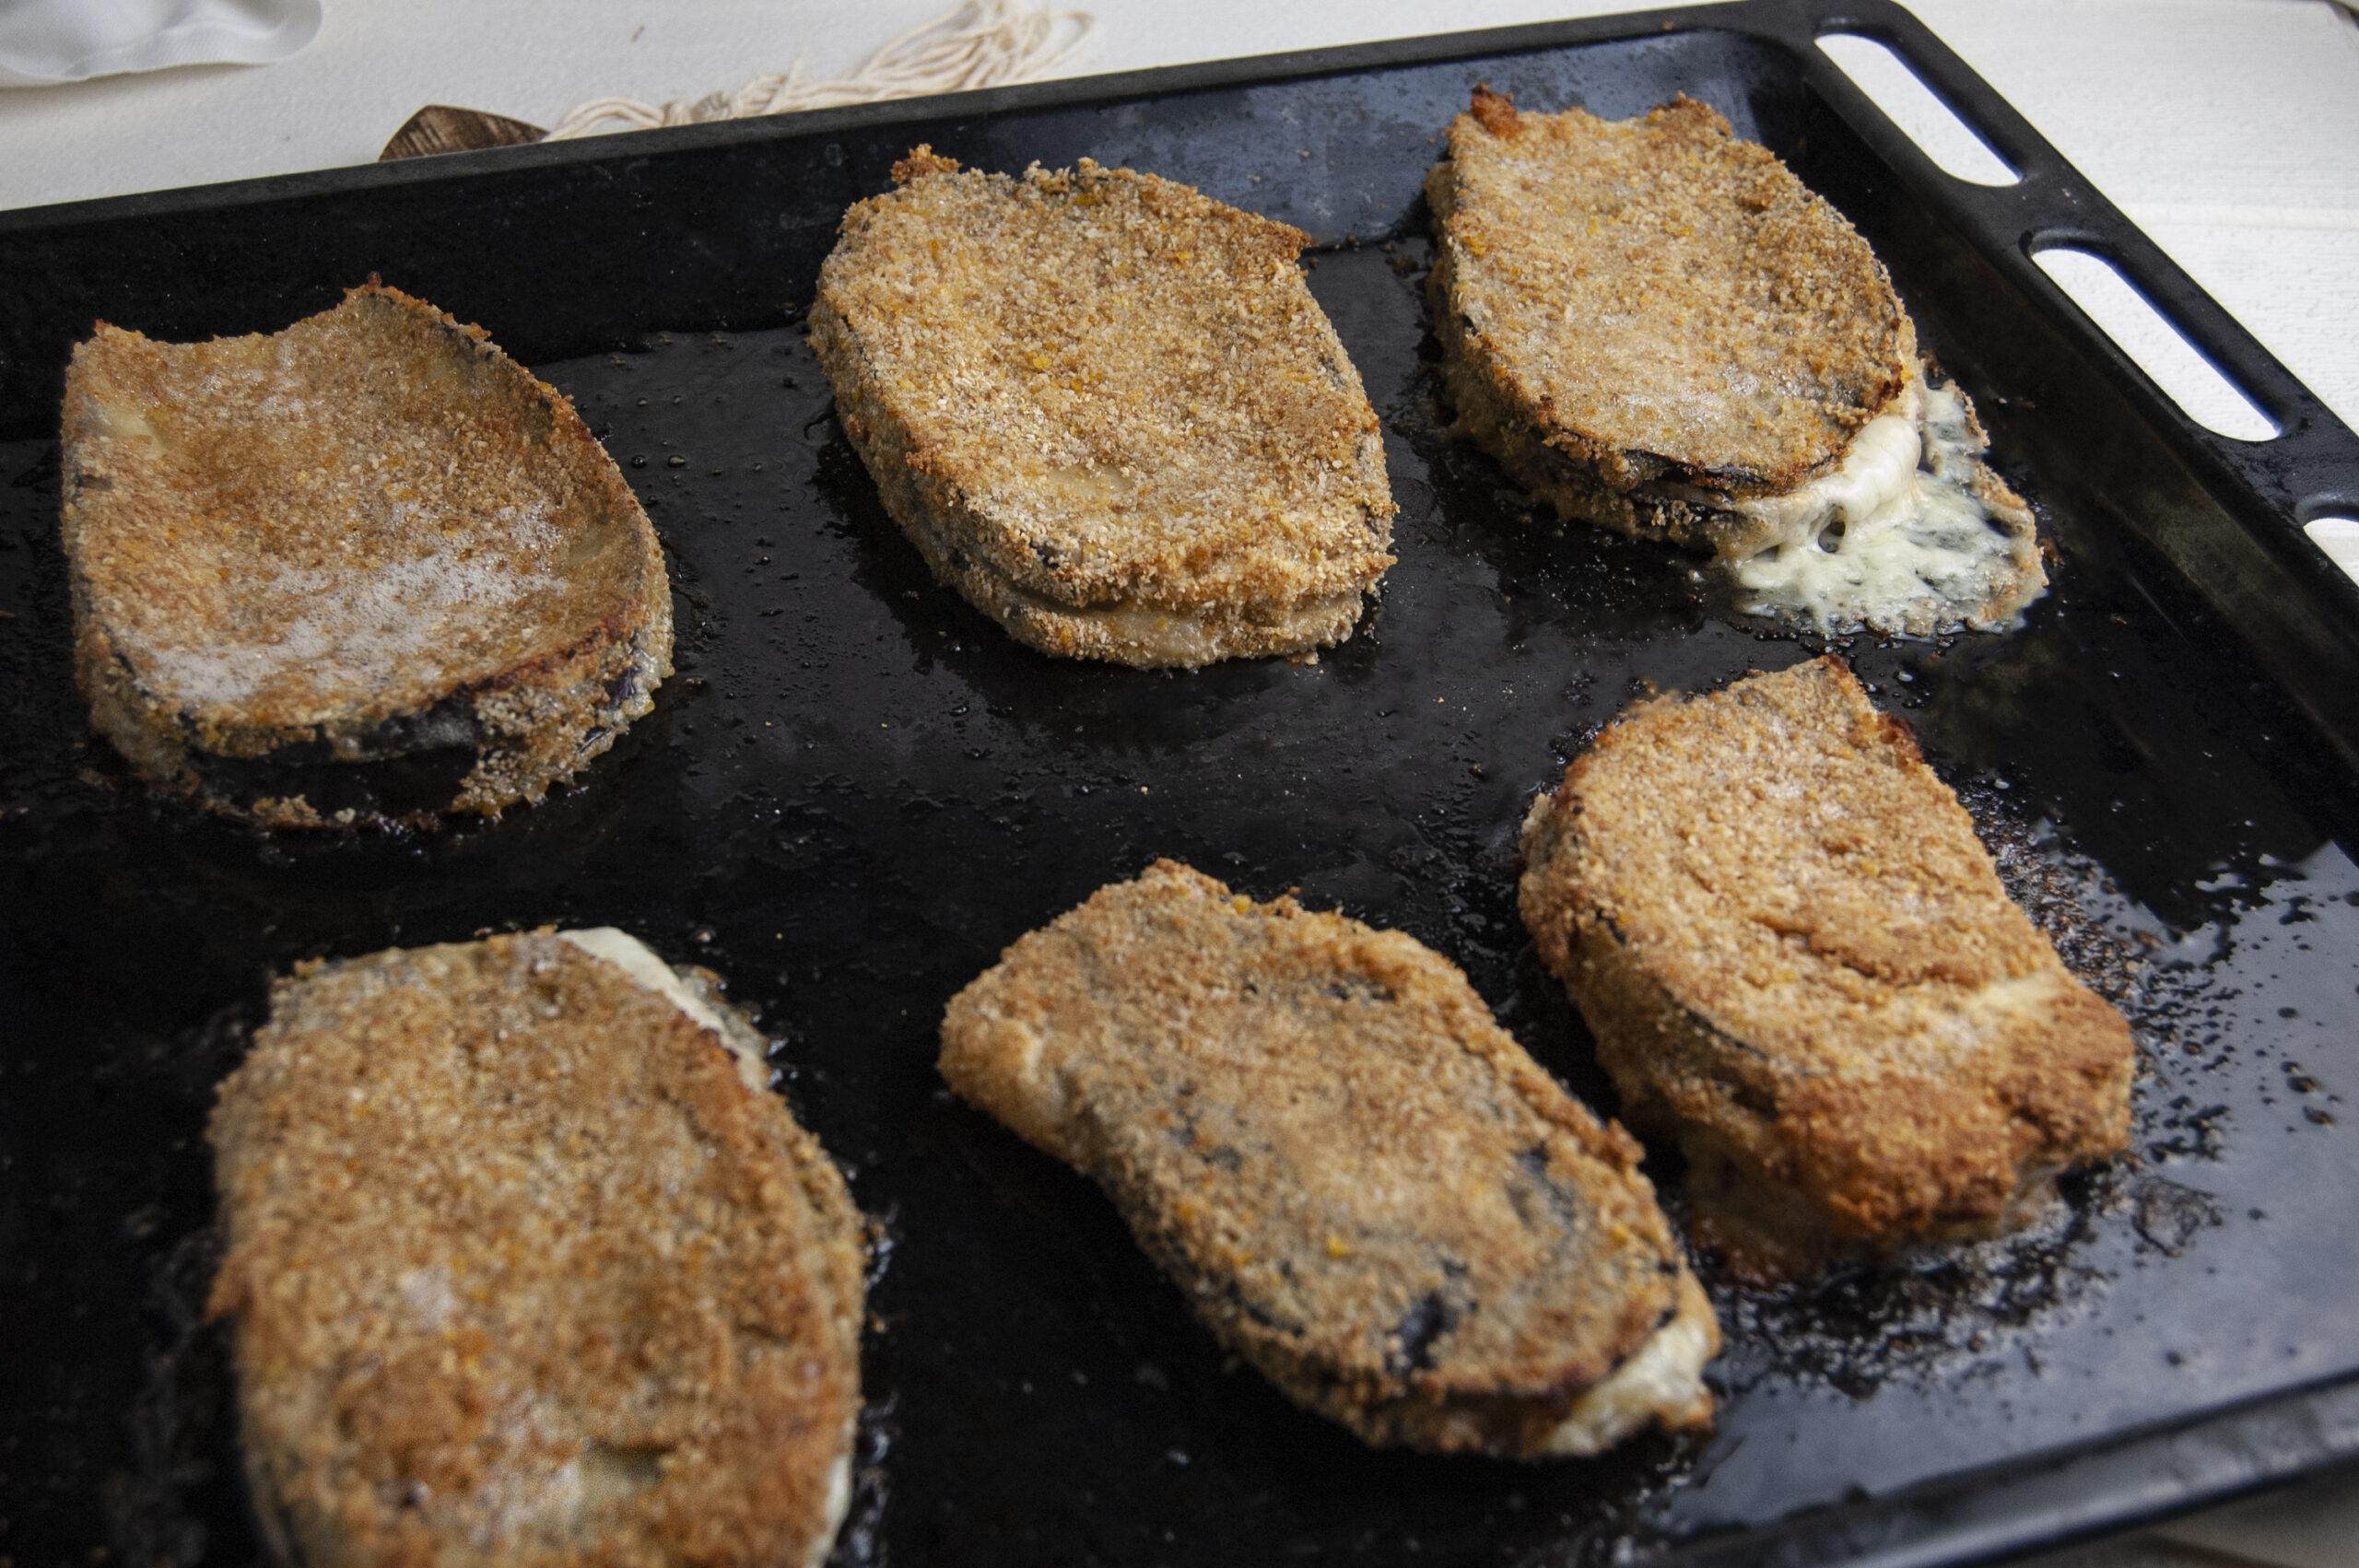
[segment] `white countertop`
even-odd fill
[[[2359,427],[2359,22],[2323,0],[1907,0],[1917,13],[2347,423]],[[615,93],[651,101],[699,97],[806,57],[816,75],[848,74],[885,40],[937,14],[948,0],[495,0],[327,1],[322,31],[303,52],[270,66],[201,66],[57,87],[0,91],[0,209],[365,162],[415,110],[429,102],[468,106],[549,126],[581,100]],[[1186,6],[1131,0],[1065,0],[1095,13],[1096,27],[1057,75],[1081,75],[1637,7],[1583,0],[1459,0],[1445,8],[1402,0],[1200,0]],[[2066,1554],[2054,1568],[2182,1568],[2242,1562],[2314,1568],[2359,1561],[2359,1480],[2327,1478],[2292,1496],[2208,1515],[2179,1529]]]

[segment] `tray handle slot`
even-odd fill
[[[2329,513],[2311,518],[2304,525],[2306,534],[2355,581],[2359,581],[2359,517]]]
[[[2072,301],[2190,420],[2222,436],[2246,442],[2268,441],[2277,436],[2283,427],[2109,258],[2094,249],[2071,243],[2034,243],[2032,259]]]
[[[1826,52],[1810,47],[1822,36],[1846,35],[1870,39],[1892,51],[1942,103],[1950,106],[2022,181],[2001,188],[1952,180],[1919,188],[1928,202],[2041,302],[2046,313],[2104,344],[2115,356],[2113,376],[2138,384],[2138,396],[2196,441],[2215,473],[2272,512],[2288,532],[2318,514],[2359,516],[2359,446],[2352,429],[2046,142],[2028,122],[1919,19],[1894,0],[1753,0],[1773,13],[1790,47],[1807,54],[1813,88],[1889,161],[1921,158],[1938,171],[1931,156]],[[2036,260],[2039,252],[2059,246],[2100,256],[2135,314],[2159,313],[2166,323],[2156,333],[2206,379],[2216,373],[2233,389],[2216,419],[2231,419],[2229,435],[2188,407],[2172,381]],[[2329,572],[2329,593],[2339,601],[2355,586],[2339,572]]]
[[[1819,35],[1815,43],[1943,173],[1972,184],[2003,188],[2020,183],[2022,173],[1994,149],[1989,138],[1928,82],[1902,54],[1883,41],[1860,32],[1834,31]]]

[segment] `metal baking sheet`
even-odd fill
[[[2358,594],[2298,533],[2303,509],[2359,493],[2359,445],[1902,11],[1755,3],[1070,83],[0,215],[0,1562],[249,1564],[259,1555],[236,1466],[222,1340],[200,1312],[216,1245],[203,1117],[274,973],[300,959],[546,923],[614,923],[723,973],[776,1038],[785,1091],[881,1223],[859,1493],[839,1563],[1969,1562],[2130,1522],[2359,1452],[2358,1104]],[[2067,1184],[2067,1202],[2027,1236],[1771,1292],[1702,1269],[1728,1331],[1718,1432],[1544,1467],[1371,1452],[1227,1364],[1095,1189],[944,1093],[931,1066],[942,1004],[1015,937],[1157,855],[1411,932],[1461,964],[1520,1039],[1591,1105],[1614,1107],[1581,1027],[1514,918],[1515,830],[1527,802],[1635,692],[1707,686],[1819,649],[1725,613],[1686,557],[1539,516],[1486,457],[1444,439],[1421,283],[1428,254],[1417,189],[1444,124],[1481,80],[1533,107],[1629,115],[1684,90],[1777,150],[1876,243],[1935,354],[1967,386],[2056,548],[2055,588],[2013,636],[1838,644],[1969,804],[2017,894],[2138,1025],[2135,1153]],[[542,806],[428,834],[264,837],[147,796],[89,733],[70,675],[53,431],[64,357],[97,316],[168,338],[280,328],[373,271],[487,329],[575,400],[651,508],[675,574],[681,671],[616,751]],[[1313,665],[1250,661],[1180,675],[1056,661],[1022,650],[926,575],[842,437],[797,322],[839,215],[916,141],[983,167],[1130,162],[1308,228],[1320,244],[1309,276],[1385,418],[1401,559],[1359,635]],[[2046,281],[2026,249],[2059,234],[2112,253],[2289,427],[2251,448],[2191,427]],[[1811,44],[1836,23],[1893,41],[2026,174],[1998,193],[1948,181]],[[1675,1202],[1676,1157],[1649,1164]]]

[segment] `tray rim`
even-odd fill
[[[0,210],[0,239],[454,181],[676,156],[933,119],[974,119],[1685,33],[1721,32],[1750,38],[1790,53],[1803,83],[1919,195],[1943,212],[2020,229],[2011,257],[1994,253],[2058,329],[2096,357],[2164,442],[2202,460],[2197,476],[2216,497],[2223,480],[2283,520],[2341,597],[2359,650],[2359,588],[2300,533],[2300,524],[2326,512],[2359,512],[2359,438],[1898,0],[1730,0],[1137,69],[760,117],[323,169]],[[1957,1568],[2069,1546],[2279,1487],[2359,1455],[2359,1368],[2147,1425],[1933,1478],[1891,1493],[1816,1508],[1769,1525],[1644,1550],[1636,1561],[1697,1568],[1729,1564],[1848,1562],[1859,1568]],[[2271,441],[2244,443],[2197,426],[2030,259],[2057,245],[2092,251],[2108,261],[2283,427]],[[1813,43],[1827,33],[1853,33],[1886,45],[2023,176],[2013,186],[1978,186],[1950,177]],[[2328,477],[2306,489],[2273,482],[2249,461],[2256,452],[2290,449],[2321,462]],[[2359,730],[2345,737],[2316,712],[2307,715],[2359,775]]]
[[[927,119],[980,117],[1033,109],[1082,107],[1097,101],[1167,95],[1626,39],[1664,32],[1730,31],[1790,44],[1783,31],[1725,24],[1725,19],[1778,17],[1797,10],[1848,17],[1817,0],[1723,0],[1719,4],[1693,5],[1225,58],[699,123],[303,170],[0,210],[0,234],[445,180],[462,176],[597,163],[628,154],[640,158]],[[1851,8],[1883,25],[1915,21],[1895,0],[1864,0]],[[1845,22],[1822,30],[1860,30]]]
[[[2088,1543],[2286,1486],[2359,1457],[2359,1371],[2076,1444],[2048,1448],[1933,1479],[1887,1494],[1809,1511],[1772,1525],[1678,1544],[1636,1560],[1663,1568],[1808,1568],[1837,1562],[1848,1568],[1967,1568]]]

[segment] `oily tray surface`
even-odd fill
[[[71,679],[53,440],[0,443],[0,1004],[13,1024],[0,1062],[0,1293],[18,1343],[0,1373],[0,1553],[18,1561],[254,1562],[219,1335],[196,1319],[217,1245],[202,1119],[274,973],[300,959],[546,923],[625,926],[669,958],[715,967],[776,1040],[784,1089],[880,1225],[859,1491],[839,1562],[1581,1562],[1695,1543],[2359,1370],[2348,1109],[2359,1053],[2342,1024],[2359,980],[2359,873],[2331,836],[2350,796],[2273,693],[2057,451],[2107,410],[2047,415],[1979,370],[2009,334],[2071,355],[1986,278],[1976,312],[1926,296],[1940,278],[1980,275],[1884,228],[1906,205],[1768,51],[1726,33],[1666,38],[1262,86],[1132,106],[898,125],[830,143],[843,200],[881,187],[890,158],[917,139],[982,167],[1122,157],[1322,236],[1310,280],[1384,419],[1400,560],[1358,634],[1314,665],[1241,661],[1180,675],[1053,661],[1023,649],[931,578],[879,507],[793,320],[827,236],[814,221],[769,281],[772,315],[717,333],[697,310],[641,319],[620,348],[594,323],[526,363],[573,399],[650,508],[674,577],[680,670],[614,752],[543,805],[430,834],[264,837],[147,796],[88,732]],[[1726,613],[1687,556],[1536,516],[1487,457],[1446,439],[1421,283],[1429,256],[1414,192],[1442,123],[1478,78],[1536,106],[1630,114],[1684,88],[1787,155],[1883,247],[1930,343],[1982,404],[2003,474],[2036,503],[2060,551],[2053,591],[2011,637],[1837,644],[1966,802],[2015,894],[2138,1031],[2133,1156],[2067,1184],[2065,1203],[2030,1235],[1778,1291],[1752,1289],[1698,1260],[1728,1333],[1712,1435],[1644,1438],[1601,1460],[1530,1466],[1374,1452],[1232,1367],[1090,1186],[947,1094],[933,1069],[943,1004],[1014,939],[1158,856],[1414,935],[1454,961],[1539,1060],[1602,1113],[1615,1108],[1582,1027],[1515,919],[1516,830],[1528,802],[1634,694],[1712,686],[1822,649]],[[380,240],[386,281],[436,297],[396,241]],[[515,344],[454,274],[450,308]],[[1676,1211],[1676,1160],[1649,1167]]]

